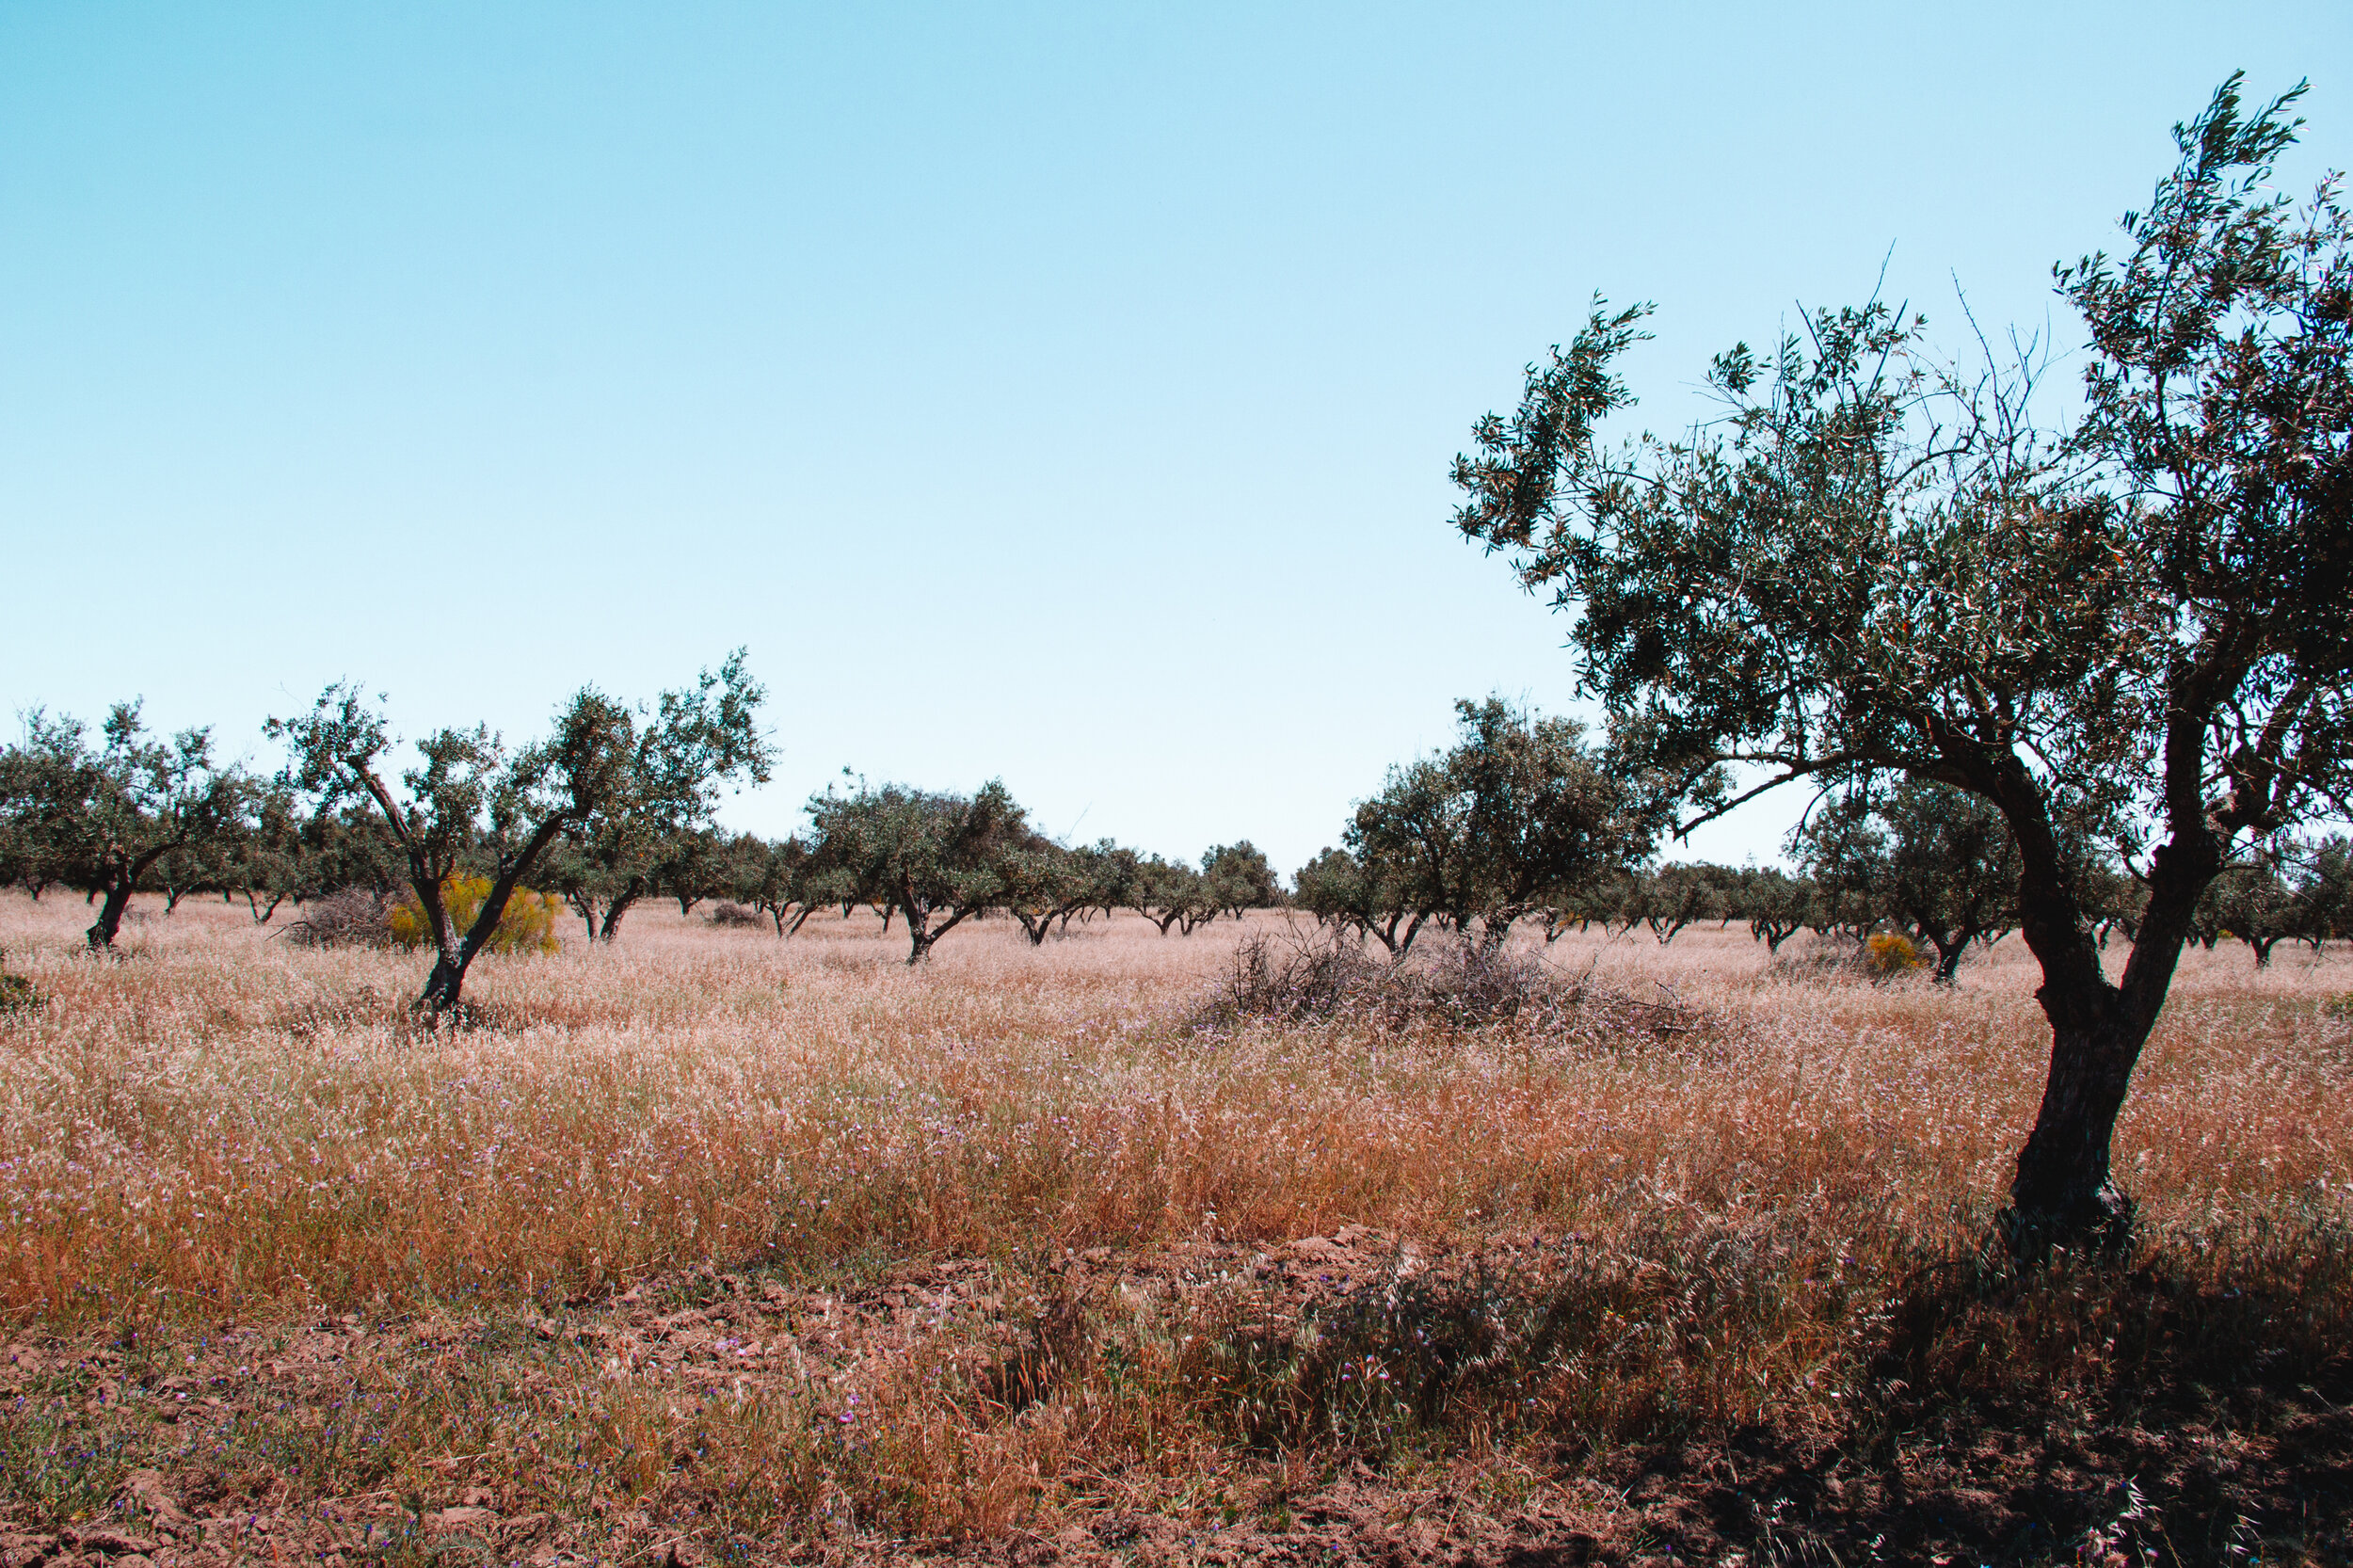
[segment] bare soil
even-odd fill
[[[1921,1277],[1891,1300],[1883,1343],[1839,1416],[1795,1404],[1787,1418],[1594,1450],[1529,1433],[1481,1450],[1371,1445],[1336,1425],[1320,1443],[1278,1419],[1238,1435],[1243,1459],[1213,1498],[1104,1474],[1088,1502],[1000,1536],[904,1540],[842,1512],[755,1540],[716,1528],[728,1501],[704,1482],[645,1489],[631,1507],[596,1484],[569,1488],[559,1451],[453,1452],[425,1460],[420,1480],[342,1496],[315,1485],[356,1467],[336,1447],[390,1439],[403,1390],[442,1385],[462,1367],[479,1394],[529,1405],[585,1382],[625,1386],[666,1410],[794,1396],[830,1441],[859,1442],[859,1389],[877,1370],[945,1356],[966,1369],[968,1393],[1009,1419],[1106,1375],[1095,1325],[1119,1307],[1156,1302],[1185,1321],[1220,1324],[1226,1344],[1290,1352],[1285,1391],[1315,1420],[1347,1403],[1330,1358],[1300,1360],[1299,1348],[1410,1298],[1434,1323],[1477,1283],[1525,1275],[1531,1259],[1574,1264],[1577,1239],[1528,1233],[1456,1250],[1354,1226],[1266,1249],[1202,1242],[1086,1252],[1018,1267],[982,1257],[912,1262],[818,1287],[768,1274],[696,1269],[556,1310],[430,1313],[72,1338],[25,1332],[0,1352],[0,1398],[50,1413],[61,1481],[93,1485],[82,1520],[57,1529],[0,1519],[0,1568],[106,1563],[118,1568],[257,1561],[615,1562],[966,1560],[1022,1563],[1297,1562],[1385,1564],[2353,1561],[2353,1351],[2236,1337],[2273,1308],[2125,1270],[2054,1283]],[[2057,1291],[2077,1304],[2072,1326],[2008,1343],[2002,1324],[2070,1320],[2068,1311],[2018,1311],[2025,1290]],[[1414,1374],[1391,1350],[1370,1375]]]

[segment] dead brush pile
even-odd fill
[[[1338,935],[1314,938],[1255,934],[1240,943],[1226,968],[1184,1014],[1184,1028],[1196,1034],[1219,1034],[1252,1025],[1278,1027],[1349,1023],[1393,1031],[1430,1026],[1455,1032],[1499,1030],[1529,1034],[1672,1038],[1720,1032],[1726,1021],[1683,1002],[1663,986],[1660,1000],[1645,1000],[1594,982],[1590,971],[1573,974],[1535,953],[1465,940],[1445,944],[1421,960],[1384,961]]]
[[[290,922],[282,931],[283,939],[301,947],[319,948],[360,947],[388,948],[393,943],[391,918],[393,901],[384,893],[359,887],[346,888],[312,902],[301,919]]]

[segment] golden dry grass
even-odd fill
[[[1710,1021],[1695,1034],[1337,1026],[1189,1034],[1176,1020],[1227,962],[1241,929],[1226,921],[1186,939],[1123,918],[1032,950],[1003,921],[959,930],[916,972],[872,918],[814,920],[792,941],[642,908],[616,948],[481,961],[468,985],[482,1026],[424,1034],[404,1011],[421,975],[413,955],[297,950],[216,904],[135,922],[119,961],[79,952],[80,902],[0,897],[0,951],[46,1000],[0,1018],[0,1309],[18,1333],[117,1345],[341,1315],[511,1324],[657,1279],[674,1302],[692,1265],[821,1293],[929,1260],[976,1259],[967,1313],[820,1381],[780,1382],[721,1407],[608,1372],[636,1362],[571,1350],[540,1367],[542,1394],[488,1396],[515,1367],[381,1346],[351,1372],[423,1426],[308,1482],[321,1496],[364,1474],[432,1493],[431,1453],[557,1431],[600,1484],[641,1512],[715,1506],[737,1541],[833,1527],[993,1538],[1110,1505],[1228,1513],[1316,1451],[1414,1422],[1343,1387],[1337,1355],[1429,1383],[1404,1336],[1471,1333],[1514,1381],[1478,1391],[1452,1360],[1423,1425],[1496,1480],[1525,1470],[1527,1432],[1601,1442],[1747,1422],[1831,1423],[1890,1343],[1908,1279],[1974,1256],[2038,1097],[2047,1045],[2018,942],[1971,959],[1957,988],[1779,978],[1743,932],[1566,937],[1546,959],[1625,995],[1674,998]],[[2119,1132],[2118,1168],[2142,1203],[2148,1251],[2177,1280],[2309,1280],[2305,1322],[2343,1320],[2353,1080],[2353,955],[2282,949],[2262,974],[2237,948],[2189,956]],[[1250,1259],[1353,1224],[1390,1248],[1388,1315],[1289,1309],[1280,1335],[1248,1285]],[[1074,1255],[1106,1247],[1118,1258],[1184,1257],[1164,1289],[1073,1286]],[[857,1389],[876,1437],[853,1452],[834,1431]],[[1054,1387],[1005,1392],[1025,1353],[1061,1366]],[[1465,1262],[1408,1289],[1412,1252]],[[1055,1351],[1055,1312],[1086,1326]]]
[[[618,949],[480,962],[469,991],[501,1027],[421,1037],[403,1014],[419,968],[413,955],[300,951],[216,904],[135,925],[120,963],[80,953],[78,901],[0,901],[0,947],[49,1000],[0,1026],[0,1197],[8,1218],[0,1311],[52,1320],[439,1297],[573,1294],[699,1258],[823,1258],[848,1249],[987,1255],[1191,1237],[1280,1240],[1357,1222],[1431,1236],[1536,1224],[1592,1230],[1647,1205],[1803,1206],[1818,1220],[1929,1231],[1981,1223],[2032,1112],[2047,1046],[2018,943],[1972,962],[1957,989],[1770,983],[1762,948],[1738,932],[1563,939],[1551,960],[1637,994],[1673,993],[1738,1025],[1697,1049],[1564,1050],[1523,1039],[1274,1032],[1205,1044],[1170,1028],[1236,940],[1230,921],[1186,940],[1127,918],[1032,950],[1001,922],[955,934],[914,974],[871,919],[812,921],[792,942],[641,910]],[[2288,950],[2263,974],[2233,948],[2189,956],[2119,1132],[2118,1167],[2164,1228],[2272,1205],[2341,1201],[2353,1166],[2353,1024],[2322,1005],[2353,985],[2353,961]]]

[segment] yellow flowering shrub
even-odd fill
[[[1897,977],[1927,966],[1928,959],[1909,937],[1899,934],[1883,933],[1871,936],[1865,945],[1865,967],[1874,979]]]
[[[501,953],[554,952],[560,946],[554,931],[561,902],[555,895],[518,888],[512,893],[486,950]],[[493,886],[488,877],[453,877],[442,882],[441,894],[445,910],[455,929],[461,934],[470,927]],[[387,922],[394,943],[405,948],[419,948],[430,943],[430,926],[413,891],[405,893],[388,913]]]

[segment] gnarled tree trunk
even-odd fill
[[[2021,928],[2044,974],[2036,995],[2052,1027],[2051,1064],[2035,1125],[2018,1158],[2009,1204],[1997,1222],[2012,1255],[2023,1262],[2039,1262],[2054,1245],[2114,1252],[2130,1244],[2133,1203],[2113,1182],[2110,1166],[2112,1137],[2137,1059],[2153,1027],[2187,936],[2198,898],[2220,869],[2223,856],[2210,834],[2180,831],[2152,855],[2149,903],[2121,984],[2106,980],[2093,936],[2065,878],[2055,836],[2038,801],[2031,812],[2009,812],[2022,855]]]

